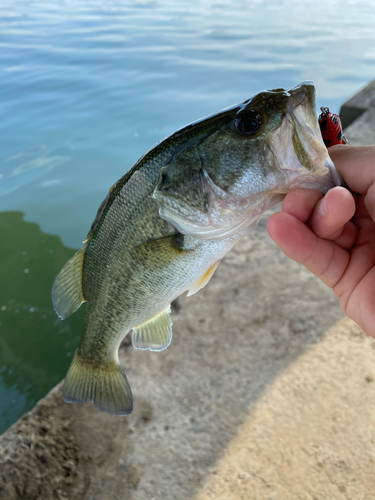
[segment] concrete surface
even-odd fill
[[[256,233],[240,242],[222,262],[209,285],[194,296],[180,298],[180,310],[173,315],[174,336],[171,346],[162,353],[137,351],[127,343],[121,348],[120,357],[133,390],[135,405],[134,413],[130,417],[118,418],[99,413],[92,404],[68,405],[63,402],[59,388],[35,409],[12,426],[0,439],[0,480],[18,488],[0,496],[1,500],[66,498],[70,499],[146,499],[169,500],[192,498],[212,470],[267,387],[310,346],[319,341],[330,327],[343,317],[340,307],[329,290],[301,267],[286,258],[270,240],[266,231],[264,217]],[[108,433],[99,453],[102,434],[113,427],[112,442]],[[64,463],[70,464],[71,470],[66,483]],[[15,482],[15,469],[20,472]],[[56,478],[60,478],[59,486],[55,485]],[[39,496],[31,496],[37,490]]]
[[[346,129],[345,130],[345,136],[348,140],[349,144],[354,145],[370,145],[375,144],[375,105],[365,112]],[[375,87],[374,89],[374,96],[375,94]]]
[[[340,111],[340,117],[342,124],[343,128],[346,129],[365,112],[372,108],[375,108],[375,79],[369,83],[363,88],[358,91],[357,93],[344,103],[342,105]]]
[[[70,405],[63,403],[59,386],[0,437],[0,500],[63,500],[204,500],[208,499],[301,500],[362,500],[375,498],[375,477],[373,473],[375,456],[375,342],[343,316],[337,300],[329,289],[302,267],[286,258],[266,234],[266,213],[256,231],[237,245],[222,262],[209,285],[191,298],[182,297],[173,312],[174,336],[170,348],[161,353],[135,351],[127,340],[120,349],[120,357],[134,392],[135,408],[131,417],[117,418],[98,412],[91,404]]]
[[[375,341],[367,336],[350,320],[344,319],[330,329],[320,342],[309,348],[270,385],[239,428],[236,435],[228,446],[216,469],[205,480],[194,500],[286,499],[291,500],[373,500],[375,496],[374,454],[375,450],[375,414],[374,410],[375,392]]]

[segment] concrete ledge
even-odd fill
[[[366,111],[350,125],[344,130],[345,136],[348,140],[349,144],[354,145],[371,145],[375,144],[375,106]],[[375,86],[374,88],[374,98],[375,96]]]
[[[362,115],[366,111],[375,106],[375,80],[373,80],[348,100],[341,106],[339,115],[342,123],[343,129],[345,129]]]

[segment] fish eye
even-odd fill
[[[255,135],[261,129],[263,121],[261,115],[257,112],[253,110],[249,110],[251,111],[246,112],[239,117],[235,121],[235,126],[237,131],[240,135],[249,136]]]

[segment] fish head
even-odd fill
[[[238,233],[245,234],[255,226],[263,212],[278,203],[293,188],[298,187],[319,189],[323,194],[336,185],[341,185],[342,181],[329,156],[321,136],[315,108],[315,90],[312,82],[304,82],[290,90],[278,89],[265,91],[230,108],[187,127],[173,136],[175,141],[182,139],[167,165],[162,168],[153,196],[159,206],[160,217],[169,222],[181,233],[203,239],[222,239]]]

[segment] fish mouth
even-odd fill
[[[335,186],[344,184],[333,163],[329,156],[321,135],[319,124],[317,119],[315,103],[315,89],[313,83],[308,80],[289,90],[290,97],[286,109],[283,122],[279,130],[268,141],[274,151],[279,151],[276,161],[276,167],[282,170],[285,175],[285,193],[295,187],[313,187],[318,189],[323,193]]]
[[[326,151],[321,135],[315,111],[315,90],[312,82],[303,82],[289,91],[290,95],[290,99],[287,105],[287,115],[293,125],[293,134],[292,141],[295,152],[300,163],[308,170],[313,170],[313,166],[320,159],[319,156]]]

